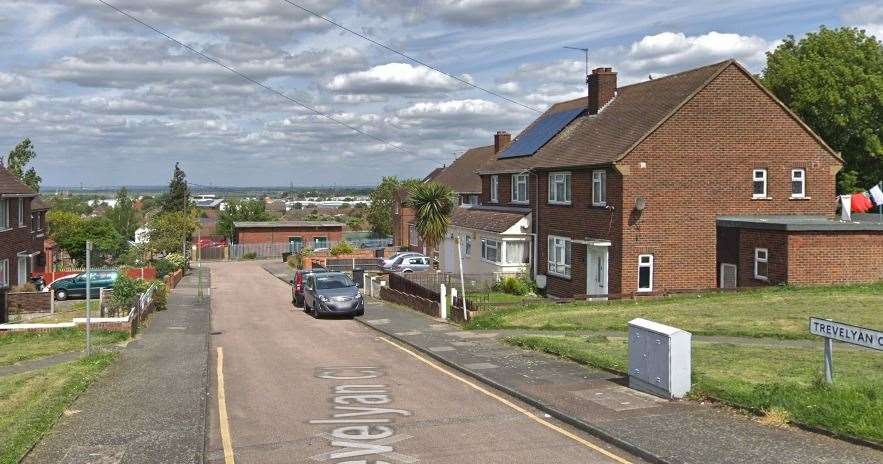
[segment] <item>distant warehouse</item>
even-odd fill
[[[290,244],[295,250],[303,247],[314,248],[327,248],[343,239],[345,224],[336,222],[292,221],[269,221],[265,222],[234,222],[234,237],[237,244]]]

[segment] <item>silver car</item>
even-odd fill
[[[390,270],[394,272],[421,272],[430,270],[433,267],[431,258],[424,255],[418,255],[416,256],[405,256]]]
[[[303,298],[305,311],[311,312],[316,318],[320,318],[324,315],[336,315],[359,316],[364,315],[364,297],[350,277],[344,273],[336,272],[322,272],[308,275],[304,281]]]

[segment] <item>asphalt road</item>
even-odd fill
[[[210,366],[211,389],[207,431],[207,462],[212,463],[382,463],[638,463],[642,461],[538,413],[527,406],[398,347],[374,331],[352,320],[317,320],[290,305],[290,287],[252,262],[212,264],[212,339]],[[219,378],[219,354],[223,361]]]

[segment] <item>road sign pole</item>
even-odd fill
[[[825,378],[827,384],[833,384],[833,339],[829,338],[825,338],[824,362]]]
[[[92,354],[91,339],[91,260],[92,242],[87,240],[86,245],[86,352],[87,356]]]

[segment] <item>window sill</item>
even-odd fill
[[[528,204],[530,203],[528,199],[528,201],[520,201],[512,200],[511,203],[514,204]]]
[[[770,278],[766,277],[758,276],[754,276],[753,279],[757,281],[766,282],[768,282]]]
[[[482,262],[498,266],[502,265],[502,263],[489,260],[485,258],[480,258]]]
[[[548,205],[559,206],[572,206],[572,202],[561,202],[547,201]]]
[[[653,292],[653,289],[651,288],[649,289],[637,289],[636,293],[643,294],[649,294]]]
[[[573,278],[570,276],[568,276],[549,271],[547,271],[547,275],[553,277],[566,280],[570,280]]]
[[[768,197],[752,197],[751,200],[754,201],[765,201],[774,200],[772,199],[774,198],[766,196]]]
[[[789,197],[789,201],[806,201],[811,200],[811,197],[805,196],[801,197],[797,197],[793,196],[791,197]]]

